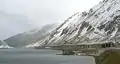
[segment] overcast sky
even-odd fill
[[[55,23],[63,21],[68,17],[77,12],[81,12],[85,10],[87,10],[100,2],[102,0],[0,0],[0,39],[4,39],[9,37],[10,36],[14,35],[18,33],[24,32],[25,31],[30,30],[36,27],[37,26],[41,27],[42,26],[46,24]]]

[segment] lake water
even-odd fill
[[[50,50],[42,50],[28,49],[0,49],[0,64],[95,64],[93,57],[81,56],[69,56],[55,55],[61,52],[58,51]]]

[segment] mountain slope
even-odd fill
[[[86,44],[91,43],[89,44],[96,43],[100,43],[109,41],[114,42],[118,42],[120,41],[119,37],[120,39],[120,0],[105,0],[101,2],[100,3],[89,10],[89,12],[87,12],[77,13],[68,18],[66,21],[59,26],[53,31],[50,34],[47,38],[48,39],[43,39],[45,40],[40,43],[47,43],[47,45],[54,45],[71,44]]]
[[[0,48],[14,48],[9,46],[5,43],[5,42],[0,40]]]
[[[40,30],[40,28],[36,29],[26,32],[16,35],[5,40],[3,41],[7,42],[8,45],[14,47],[22,47],[30,44],[35,43],[44,38],[46,36],[44,35],[48,35],[46,33],[54,27],[57,25],[55,24],[51,24],[43,26]]]

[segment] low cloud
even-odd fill
[[[36,27],[37,26],[41,27],[42,26],[46,24],[55,23],[60,22],[58,21],[63,21],[68,17],[77,12],[81,12],[88,9],[99,2],[101,0],[0,0],[0,39],[4,39],[15,34],[20,33],[25,31],[30,30]]]

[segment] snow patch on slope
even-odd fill
[[[85,12],[85,11],[81,13],[77,13],[68,18],[67,20],[56,28],[55,29],[55,30],[50,33],[50,36],[48,36],[48,39],[44,39],[44,41],[46,41],[47,45],[54,45],[71,44],[84,44],[88,43],[86,44],[97,43],[101,43],[110,41],[113,42],[114,42],[116,37],[118,43],[120,41],[119,37],[120,39],[120,0],[104,0],[97,5],[90,9],[89,12]],[[45,42],[41,42],[44,43],[45,43]]]

